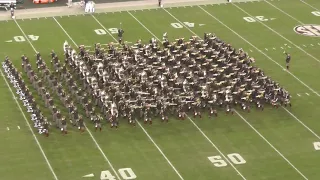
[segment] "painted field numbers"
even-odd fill
[[[94,32],[98,35],[105,35],[108,33],[103,29],[95,29]],[[117,34],[118,33],[118,29],[116,28],[109,28],[108,31],[112,34]]]
[[[320,142],[315,142],[313,143],[315,150],[320,150]]]
[[[243,17],[244,20],[248,22],[255,22],[260,21],[264,22],[265,21],[269,21],[269,19],[268,19],[263,16],[257,16],[253,17]]]
[[[15,42],[25,42],[26,40],[24,36],[14,36],[13,39]],[[29,39],[33,41],[37,41],[39,38],[39,36],[31,35],[27,35]]]
[[[183,22],[183,24],[182,24],[180,23],[176,23],[178,22],[174,23],[171,23],[171,25],[172,27],[177,29],[185,27],[183,26],[184,23],[185,26],[186,26],[190,28],[192,28],[196,25],[193,23],[187,22]]]
[[[224,160],[223,159],[220,155],[216,155],[218,156],[212,156],[208,157],[209,161],[216,167],[224,167],[228,165],[226,161]],[[231,153],[233,154],[228,154],[227,157],[230,161],[232,163],[236,165],[245,164],[246,162],[245,160],[240,154],[236,153]]]
[[[133,180],[137,178],[137,177],[131,168],[122,168],[118,170],[118,172],[123,180]],[[117,178],[111,174],[112,173],[108,170],[104,170],[106,171],[101,171],[100,178],[100,180],[116,180]]]
[[[316,16],[320,16],[320,11],[315,11],[311,12],[312,14]]]

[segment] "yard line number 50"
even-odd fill
[[[246,162],[245,160],[240,154],[236,153],[231,153],[233,154],[228,154],[227,157],[230,161],[232,163],[236,165],[245,164]],[[222,159],[223,158],[219,155],[215,156],[211,156],[207,158],[212,162],[215,167],[224,167],[228,165],[226,161]]]
[[[118,169],[118,171],[120,175],[123,178],[121,179],[128,180],[133,180],[137,178],[137,177],[131,168],[120,168],[122,169]],[[104,170],[106,171],[101,171],[100,180],[116,180],[116,177],[112,175],[110,171],[108,170]]]

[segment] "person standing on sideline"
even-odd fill
[[[68,0],[68,6],[69,8],[72,7],[72,0]]]
[[[158,5],[159,7],[163,7],[162,2],[162,0],[158,0]]]

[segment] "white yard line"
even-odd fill
[[[53,169],[45,153],[40,144],[40,143],[37,138],[28,120],[21,107],[19,103],[15,97],[15,95],[7,81],[7,80],[3,75],[2,69],[0,69],[0,72],[2,76],[12,95],[12,96],[16,103],[27,124],[39,148],[50,170],[55,180],[58,180],[58,178]],[[20,26],[16,20],[14,18],[14,21],[20,30],[31,46],[35,52],[37,52],[36,50],[25,33]]]
[[[232,167],[237,173],[238,175],[242,177],[243,180],[247,180],[246,179],[241,173],[230,161],[220,150],[210,139],[193,121],[188,115],[187,117],[190,121],[199,131],[205,138],[220,154]],[[128,12],[135,20],[151,34],[157,39],[160,41],[162,41],[156,36],[144,25],[135,17],[129,12]],[[169,12],[165,9],[162,10],[164,10],[168,13],[175,19],[186,27],[184,24],[185,23],[182,23]],[[199,36],[196,33],[192,32],[194,35]],[[191,31],[190,28],[189,30]]]
[[[175,167],[170,161],[160,148],[155,142],[152,138],[139,122],[137,120],[137,123],[146,135],[158,150],[160,153],[172,168],[179,177],[181,180],[185,180],[184,179]],[[128,11],[127,12],[136,20],[145,28],[152,34],[157,38],[154,34],[150,31],[137,19]],[[102,27],[104,28],[104,26],[93,16],[96,20],[101,26]],[[112,35],[112,34],[109,33],[109,35],[113,37],[115,39]]]
[[[301,0],[299,1],[305,4],[315,10],[320,11],[320,10],[313,6],[309,4],[303,0]]]
[[[276,64],[282,69],[287,69],[281,65],[277,62],[262,51],[250,42],[235,31],[221,21],[210,13],[204,9],[200,6],[197,6],[201,9],[206,13],[217,21],[225,27],[231,31],[240,38],[246,42],[270,60]],[[297,77],[292,73],[289,71],[285,71],[288,73],[298,81],[312,92],[318,96],[320,97],[320,94],[318,93],[313,89]],[[188,26],[187,28],[189,29]],[[281,48],[283,48],[282,46]]]
[[[154,38],[155,38],[159,41],[161,42],[161,40],[153,33],[143,24],[131,13],[128,11],[127,11],[139,24],[147,30],[150,34],[154,36]]]
[[[184,179],[175,167],[166,156],[160,148],[155,142],[152,138],[148,133],[138,121],[137,122],[137,123],[147,136],[154,145],[162,155],[168,163],[179,177],[181,180],[185,180]]]
[[[307,52],[299,46],[294,43],[285,37],[275,30],[270,27],[264,23],[260,21],[256,21],[261,24],[279,36],[285,40],[290,43],[304,53],[315,60],[319,62],[320,62],[320,60]],[[233,3],[230,3],[234,6],[249,16],[253,18],[254,18],[253,16],[246,11],[242,9],[242,8],[237,5]]]
[[[286,108],[282,106],[282,108],[286,111],[295,119],[309,131],[315,136],[319,139],[320,139],[320,136],[318,135],[311,129],[306,125],[298,118],[293,114]]]
[[[295,170],[306,180],[308,180],[308,178],[297,169],[287,158],[272,145],[267,139],[252,126],[244,117],[235,110],[235,113],[249,126],[264,140],[268,145],[269,143],[269,146],[273,148],[285,161]]]
[[[119,41],[105,28],[100,22],[100,20],[99,22],[97,18],[96,20],[96,18],[92,13],[91,15],[95,20],[107,33],[117,42]]]
[[[120,175],[119,177],[118,173],[113,166],[105,154],[96,140],[89,129],[88,129],[86,125],[84,125],[84,126],[97,147],[104,158],[107,162],[118,179],[121,180]],[[79,47],[71,37],[62,26],[56,19],[55,17],[52,17],[54,20],[62,30],[68,37],[73,43],[76,47]]]

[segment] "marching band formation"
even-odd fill
[[[150,40],[149,44],[142,44],[140,39],[132,47],[125,43],[120,44],[124,47],[118,50],[113,42],[106,47],[100,44],[95,44],[95,49],[92,54],[85,46],[79,46],[79,54],[65,42],[64,47],[67,63],[82,82],[83,89],[76,88],[76,94],[92,94],[92,103],[100,108],[105,118],[110,121],[112,127],[117,126],[119,117],[127,118],[129,123],[134,125],[137,120],[142,120],[146,123],[152,123],[152,118],[156,116],[160,117],[162,121],[168,121],[169,115],[174,115],[184,120],[189,112],[193,113],[194,117],[201,116],[206,110],[210,116],[217,116],[218,109],[224,108],[227,113],[233,113],[233,107],[238,106],[247,111],[253,106],[263,110],[265,104],[270,104],[275,107],[282,105],[291,105],[289,93],[277,83],[266,76],[262,70],[251,65],[255,60],[242,50],[237,51],[230,45],[225,43],[214,35],[209,33],[204,35],[204,40],[192,36],[188,42],[181,38],[171,43],[165,36],[162,45],[153,38]]]
[[[170,116],[175,116],[182,120],[192,113],[194,118],[207,114],[211,117],[218,116],[218,109],[223,109],[227,113],[233,113],[236,106],[249,112],[252,107],[263,110],[265,105],[269,104],[274,107],[291,105],[289,93],[277,83],[266,76],[262,70],[252,65],[256,61],[241,49],[237,50],[210,33],[205,33],[203,40],[194,36],[187,41],[182,38],[170,43],[165,32],[162,44],[153,38],[146,44],[142,44],[141,39],[131,46],[126,43],[95,44],[93,52],[82,45],[75,50],[65,42],[63,48],[65,55],[65,61],[61,62],[53,50],[51,54],[51,68],[47,66],[40,53],[36,54],[37,72],[33,69],[29,60],[26,56],[22,56],[22,68],[38,94],[43,99],[46,108],[52,113],[52,121],[63,134],[67,134],[67,119],[82,132],[86,129],[83,119],[83,115],[91,120],[97,130],[102,130],[102,121],[107,121],[111,127],[118,127],[120,118],[127,119],[130,124],[134,125],[138,120],[142,120],[146,123],[152,124],[152,119],[159,117],[161,121],[168,122]],[[7,76],[19,95],[40,133],[49,134],[49,123],[47,119],[42,113],[32,94],[23,81],[21,73],[13,65],[7,56],[2,65]],[[65,116],[59,108],[62,104],[67,110],[69,115]],[[55,96],[60,100],[61,105],[57,105]]]

